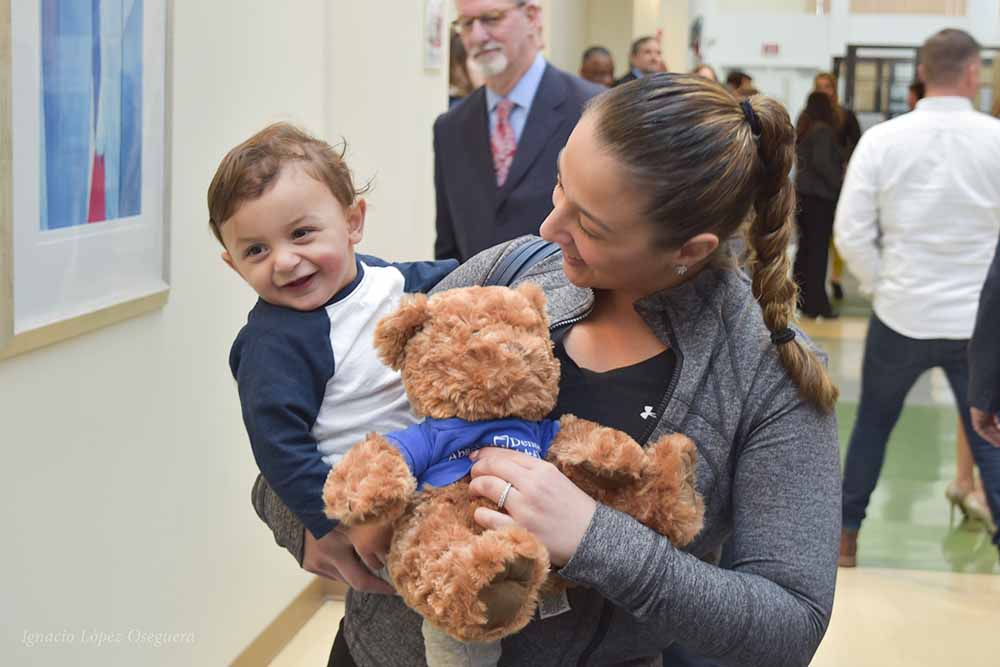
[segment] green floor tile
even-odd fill
[[[868,515],[862,527],[859,539],[858,566],[985,573],[1000,571],[997,565],[997,551],[980,525],[963,521],[959,513],[951,520],[950,507],[944,497],[944,489],[955,473],[956,412],[953,408],[915,405],[906,407],[890,439],[881,478],[868,507]],[[857,408],[856,402],[841,401],[837,407],[842,459],[845,455]]]

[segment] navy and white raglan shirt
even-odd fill
[[[445,486],[463,478],[473,466],[468,454],[484,447],[496,447],[514,450],[544,460],[549,447],[559,430],[559,422],[550,420],[532,421],[511,418],[498,420],[470,422],[459,418],[439,419],[428,418],[422,422],[400,431],[384,434],[389,441],[400,450],[420,488],[425,484],[436,487]]]
[[[404,293],[427,292],[458,265],[455,260],[391,264],[370,256],[356,255],[357,277],[322,307],[311,311],[299,311],[258,300],[230,351],[230,367],[237,382],[243,416],[256,462],[266,480],[318,540],[337,524],[323,513],[322,489],[330,468],[369,432],[387,432],[406,428],[418,421],[410,409],[399,374],[381,362],[373,346],[375,327],[380,319],[396,310]]]

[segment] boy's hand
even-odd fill
[[[347,536],[337,530],[332,530],[319,540],[315,539],[307,528],[305,532],[304,552],[302,568],[314,574],[343,582],[353,589],[362,592],[392,595],[396,592],[390,585],[371,574],[359,558]]]
[[[390,523],[372,524],[356,525],[345,530],[346,537],[350,541],[358,555],[371,571],[376,572],[382,569],[388,559],[388,553],[393,531]]]

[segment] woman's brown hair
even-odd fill
[[[761,130],[757,137],[741,104],[723,86],[689,74],[656,74],[612,89],[594,100],[587,113],[595,116],[598,141],[624,165],[633,184],[648,196],[644,212],[647,219],[656,223],[662,246],[675,249],[700,233],[713,233],[723,241],[733,236],[748,217],[753,216],[747,232],[753,289],[770,332],[782,332],[794,317],[798,289],[791,278],[787,247],[792,234],[795,193],[789,174],[795,159],[795,132],[785,107],[771,98],[756,95],[747,101]],[[831,411],[838,393],[820,360],[796,340],[776,347],[781,361],[807,401],[821,410]]]
[[[832,128],[836,128],[835,110],[832,101],[825,93],[813,92],[807,97],[807,102],[796,123],[796,137],[797,143],[801,143],[817,125],[826,125]]]
[[[831,99],[836,122],[836,127],[839,128],[843,126],[845,122],[845,116],[843,108],[840,104],[839,100],[838,85],[838,80],[835,74],[828,72],[818,72],[814,78],[814,90],[821,80],[826,80],[830,85],[833,91]]]

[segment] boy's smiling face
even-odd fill
[[[305,311],[321,307],[357,276],[353,247],[361,241],[366,208],[365,200],[359,199],[350,207],[343,206],[325,184],[313,178],[295,162],[284,165],[273,185],[259,198],[242,203],[234,214],[218,227],[225,247],[222,257],[264,300],[274,305]]]

